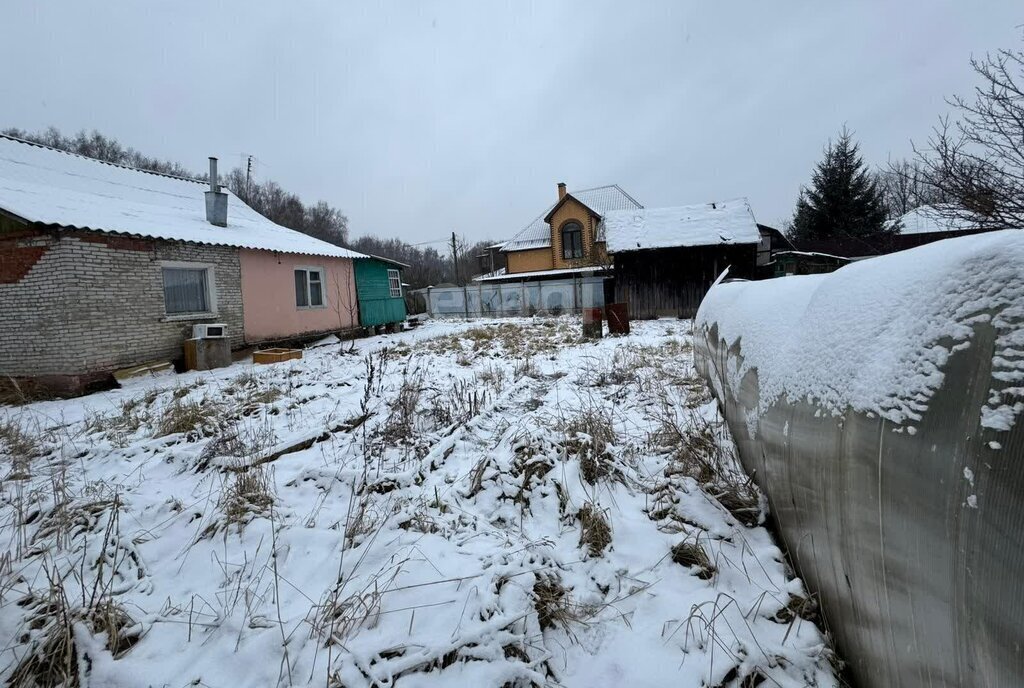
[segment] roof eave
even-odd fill
[[[93,232],[146,240],[203,246],[232,248],[238,250],[263,251],[280,254],[314,256],[327,258],[350,259],[357,259],[373,257],[339,246],[337,248],[355,255],[343,256],[325,252],[311,251],[303,251],[241,245],[237,244],[202,241],[149,235],[136,232],[93,227],[84,225],[67,225],[55,223],[44,223],[24,219],[0,209],[0,215],[9,215],[16,220],[21,219],[27,224],[32,224],[61,231]],[[392,262],[409,267],[396,261],[387,261]]]
[[[31,223],[32,221],[15,213],[9,211],[1,207],[0,208],[0,217],[4,217],[20,224],[26,225]]]
[[[361,254],[353,259],[375,259],[387,263],[396,265],[407,269],[412,266],[398,261],[373,254]],[[351,250],[350,248],[345,250]]]
[[[742,246],[755,246],[759,244],[759,241],[745,241],[716,242],[716,243],[661,246],[654,246],[632,247],[616,248],[608,247],[609,254],[648,251],[670,249],[683,249],[696,248],[719,247]]]
[[[505,253],[519,252],[522,251],[539,250],[548,249],[552,247],[549,241],[548,243],[540,244],[533,246],[520,247],[512,248],[504,248],[500,249],[500,252]]]

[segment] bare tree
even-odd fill
[[[932,183],[930,172],[917,160],[898,159],[889,161],[886,166],[876,172],[876,182],[883,195],[883,199],[890,219],[897,219],[908,212],[925,205],[935,205],[954,202],[956,200]]]
[[[347,265],[338,271],[338,279],[334,280],[335,291],[333,307],[339,318],[339,334],[343,334],[348,331],[359,327],[358,299],[354,288],[355,281],[354,276],[354,261],[347,261]],[[349,349],[354,351],[354,337]],[[341,280],[345,283],[343,287]]]
[[[918,161],[932,186],[953,202],[941,208],[945,214],[988,228],[1024,228],[1024,50],[1004,50],[971,60],[971,65],[982,83],[975,90],[972,99],[957,96],[948,101],[958,112],[957,120],[942,119],[923,149],[915,149]]]

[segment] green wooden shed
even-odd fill
[[[398,262],[374,256],[355,259],[355,274],[360,326],[370,327],[403,322],[407,316],[402,283],[402,269],[408,266]]]

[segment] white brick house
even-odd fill
[[[355,324],[355,290],[342,283],[359,254],[276,225],[227,192],[220,191],[228,207],[225,227],[208,222],[205,197],[209,192],[206,183],[106,163],[0,135],[0,342],[0,380],[47,392],[72,393],[109,383],[111,371],[148,362],[177,359],[194,323],[225,322],[234,348],[246,342],[246,312],[264,324],[280,322],[280,336],[344,329]],[[281,268],[274,275],[282,284],[261,284],[261,293],[246,303],[241,277],[247,255]],[[297,306],[291,264],[316,265],[309,279],[321,279],[319,300],[312,302],[308,283]]]

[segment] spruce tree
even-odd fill
[[[896,230],[884,227],[887,214],[882,192],[876,184],[874,177],[865,166],[850,132],[844,127],[838,140],[826,147],[823,160],[816,165],[810,188],[802,188],[788,233],[791,239],[873,238]]]

